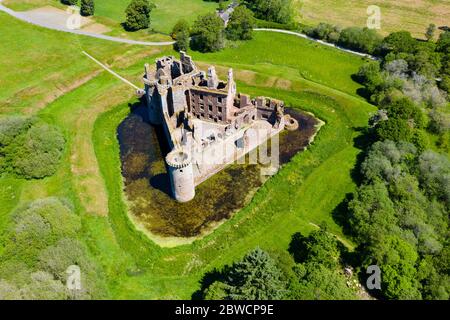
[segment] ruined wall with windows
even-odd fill
[[[190,104],[190,111],[194,117],[198,119],[205,120],[213,121],[219,123],[225,123],[228,121],[226,101],[227,99],[227,94],[225,93],[213,92],[204,90],[196,89],[191,89],[189,94]]]

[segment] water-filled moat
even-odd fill
[[[133,109],[129,115],[120,125],[118,129],[118,135],[120,146],[120,154],[125,187],[125,193],[130,205],[132,219],[138,224],[154,235],[161,237],[193,237],[201,234],[215,224],[231,217],[233,213],[246,205],[254,193],[264,182],[260,172],[260,165],[240,164],[233,164],[199,185],[196,189],[196,196],[192,201],[185,203],[179,203],[170,196],[170,187],[164,159],[165,155],[169,151],[164,139],[160,128],[152,126],[147,122],[145,107],[138,107]],[[309,114],[294,109],[286,108],[286,113],[297,119],[300,125],[297,131],[284,131],[280,136],[280,164],[286,163],[298,152],[304,149],[308,144],[311,138],[316,132],[319,121]]]

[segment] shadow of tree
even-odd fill
[[[230,267],[229,266],[225,266],[222,271],[216,268],[215,268],[211,271],[206,273],[200,281],[200,289],[194,292],[191,297],[192,300],[204,300],[205,298],[205,292],[207,288],[217,281],[224,282],[227,280],[226,275],[229,271]]]
[[[306,248],[305,241],[307,237],[303,236],[300,232],[297,232],[292,235],[291,240],[289,244],[288,251],[291,255],[296,263],[301,263],[305,261],[306,257]]]
[[[357,127],[352,129],[359,133],[353,140],[354,147],[358,149],[363,151],[358,154],[357,157],[355,166],[352,168],[351,173],[352,180],[359,186],[362,182],[364,177],[361,172],[361,166],[367,154],[367,151],[372,144],[376,141],[374,134],[370,131],[368,127]]]
[[[351,229],[349,223],[349,213],[348,206],[349,202],[353,199],[353,193],[347,193],[344,200],[337,205],[333,210],[331,213],[333,219],[336,223],[342,227],[344,234],[349,235],[351,234]]]

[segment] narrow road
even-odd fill
[[[87,32],[80,30],[75,30],[45,22],[40,20],[34,19],[23,14],[24,13],[14,11],[8,8],[1,4],[2,0],[0,0],[0,11],[4,12],[18,19],[35,25],[54,30],[75,34],[87,36],[100,39],[128,44],[142,45],[147,46],[163,46],[172,45],[176,42],[173,41],[165,42],[152,42],[140,41],[115,37]]]

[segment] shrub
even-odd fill
[[[280,299],[286,295],[287,291],[287,283],[285,282],[283,273],[276,264],[275,260],[262,250],[258,248],[246,254],[242,260],[235,263],[223,272],[223,277],[224,281],[215,281],[207,288],[203,296],[208,299],[254,300],[267,300]]]
[[[172,38],[177,41],[175,45],[175,49],[178,51],[185,51],[189,48],[190,34],[190,27],[187,21],[183,19],[177,22],[173,28],[171,35]]]
[[[76,238],[81,229],[81,222],[79,217],[73,213],[72,208],[68,203],[57,198],[47,198],[32,202],[16,210],[12,215],[12,223],[5,236],[4,247],[0,264],[0,293],[0,299],[67,299],[71,298],[82,299],[101,298],[104,294],[103,282],[99,271],[89,256],[86,249]],[[66,271],[68,267],[76,264],[81,270],[81,280],[82,290],[71,292],[66,287]]]
[[[81,228],[81,223],[79,217],[73,213],[69,207],[56,198],[47,198],[34,201],[16,210],[12,215],[13,223],[8,232],[4,255],[5,257],[19,259],[29,265],[33,264],[39,252],[46,247],[55,243],[60,237],[75,237]]]
[[[381,46],[384,54],[391,53],[389,52],[396,53],[412,53],[416,50],[417,46],[416,40],[412,37],[410,33],[406,31],[401,31],[397,32],[394,32],[388,35],[382,42]]]
[[[67,280],[67,269],[71,266],[75,265],[79,267],[81,271],[81,290],[77,295],[77,299],[89,299],[96,298],[102,295],[104,290],[102,286],[99,286],[98,277],[99,272],[87,254],[86,248],[76,239],[65,238],[60,240],[54,245],[47,248],[40,253],[38,265],[40,269],[52,274],[55,278],[65,283]]]
[[[25,132],[35,123],[35,119],[26,117],[18,116],[12,116],[0,118],[0,148],[7,146],[13,142],[16,137]]]
[[[248,7],[248,8],[254,12],[257,18],[279,23],[284,24],[288,23],[292,21],[292,11],[293,13],[292,4],[292,0],[246,0],[242,2]]]
[[[413,130],[405,120],[402,119],[392,118],[386,121],[382,121],[377,125],[376,130],[377,139],[381,141],[387,140],[400,141],[411,141],[413,133]]]
[[[94,0],[81,0],[81,4],[80,13],[82,16],[94,16],[95,6]]]
[[[333,43],[337,43],[340,37],[340,28],[336,26],[326,23],[319,23],[316,27],[310,28],[307,32],[308,36],[318,39],[324,40]]]
[[[12,160],[12,165],[16,173],[28,179],[35,178],[41,178],[53,175],[56,171],[61,158],[65,142],[64,138],[60,132],[56,127],[45,124],[32,126],[25,135],[17,142],[21,143],[15,149],[15,153]]]
[[[233,40],[248,40],[252,39],[254,20],[253,13],[248,9],[244,6],[238,6],[234,11],[231,16],[226,29],[227,38]]]
[[[210,13],[205,15],[199,16],[194,24],[194,34],[193,43],[194,47],[200,51],[205,52],[211,52],[218,51],[224,47],[224,25],[222,19],[214,13]]]
[[[72,5],[76,5],[78,4],[78,0],[61,0],[61,3],[71,6]]]
[[[22,177],[29,178],[42,178],[53,174],[56,170],[60,160],[64,146],[64,139],[61,133],[56,127],[48,125],[40,121],[36,118],[16,117],[6,117],[0,119],[0,168],[1,172],[13,172]]]
[[[361,52],[372,54],[376,53],[382,41],[382,37],[374,30],[366,28],[351,27],[349,28],[343,29],[340,35],[338,43],[340,46],[344,47]]]

